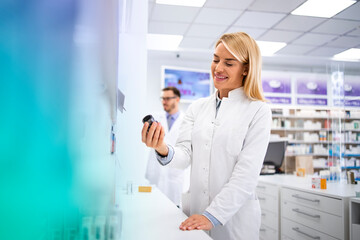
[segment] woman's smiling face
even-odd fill
[[[247,75],[247,65],[245,65],[235,58],[226,48],[222,42],[215,49],[214,57],[211,66],[211,70],[215,88],[219,90],[220,94],[220,98],[227,97],[229,91],[241,87],[243,82],[243,78]]]

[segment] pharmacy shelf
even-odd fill
[[[343,144],[339,142],[339,143],[331,141],[312,141],[296,140],[289,140],[288,143],[291,144]],[[360,145],[360,142],[344,142],[344,144],[353,145]]]
[[[345,167],[340,167],[343,169],[360,169],[360,166],[347,166]]]
[[[328,155],[326,154],[319,154],[309,153],[307,154],[285,154],[286,157],[290,157],[303,156],[308,156],[323,157],[328,157]]]
[[[326,166],[314,166],[314,169],[327,169],[330,167]]]
[[[295,140],[289,140],[288,143],[291,144],[330,144],[333,142],[325,141],[311,141]]]
[[[272,117],[274,118],[278,118],[295,119],[330,119],[329,116],[304,116],[294,115],[290,115],[284,116],[286,115],[273,114]]]
[[[275,131],[297,131],[308,132],[323,131],[329,131],[329,129],[323,128],[313,129],[297,128],[285,128],[281,127],[283,128],[273,128],[270,130]]]
[[[360,157],[360,154],[342,154],[342,157]],[[340,157],[339,154],[331,154],[333,155],[329,155],[329,157]]]
[[[357,152],[357,148],[360,147],[360,141],[355,140],[359,138],[360,126],[354,125],[357,121],[356,120],[360,121],[360,109],[343,109],[328,107],[307,108],[299,106],[295,107],[283,108],[279,106],[275,106],[272,107],[273,117],[271,133],[275,136],[282,138],[288,138],[288,146],[287,150],[288,154],[285,154],[284,166],[283,167],[285,172],[292,172],[295,165],[293,162],[297,156],[307,156],[315,158],[325,158],[328,162],[341,161],[345,158],[353,158],[360,159],[360,154],[347,154],[347,150],[352,149],[353,152]],[[345,154],[338,156],[329,154],[330,148],[334,153],[338,150],[335,150],[336,145],[340,145],[341,151],[345,151]],[[299,154],[289,152],[312,152],[317,149],[324,154],[313,153]],[[328,166],[318,166],[319,170],[328,168]],[[320,144],[324,149],[318,149],[314,147]],[[346,125],[346,124],[354,121],[354,124]],[[299,126],[307,126],[305,127],[297,127]],[[313,136],[305,136],[307,135],[315,135]],[[306,150],[302,149],[303,146]],[[311,122],[314,124],[309,124]]]

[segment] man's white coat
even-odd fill
[[[155,184],[165,195],[177,205],[181,205],[181,199],[183,191],[187,191],[189,187],[189,182],[190,168],[187,168],[185,171],[180,169],[170,168],[168,166],[164,166],[160,165],[156,158],[155,151],[151,150],[149,155],[147,168],[146,171],[146,177],[151,184]],[[179,135],[179,129],[184,116],[184,113],[180,111],[178,117],[171,127],[170,132],[168,129],[168,125],[166,116],[166,112],[159,113],[153,115],[156,120],[161,123],[165,130],[165,142],[174,146]]]

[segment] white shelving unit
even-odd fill
[[[316,171],[329,168],[331,166],[337,166],[341,167],[343,171],[358,171],[355,175],[360,179],[360,174],[358,169],[360,169],[360,109],[326,108],[325,107],[317,109],[305,107],[295,107],[283,108],[273,107],[273,114],[272,135],[277,137],[288,138],[288,145],[286,153],[286,157],[282,169],[288,173],[295,171],[297,159],[304,157],[312,157],[313,169]]]

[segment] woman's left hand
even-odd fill
[[[208,219],[208,218],[202,215],[195,214],[186,219],[184,222],[182,222],[179,228],[181,229],[179,230],[211,230],[213,226],[211,222]]]

